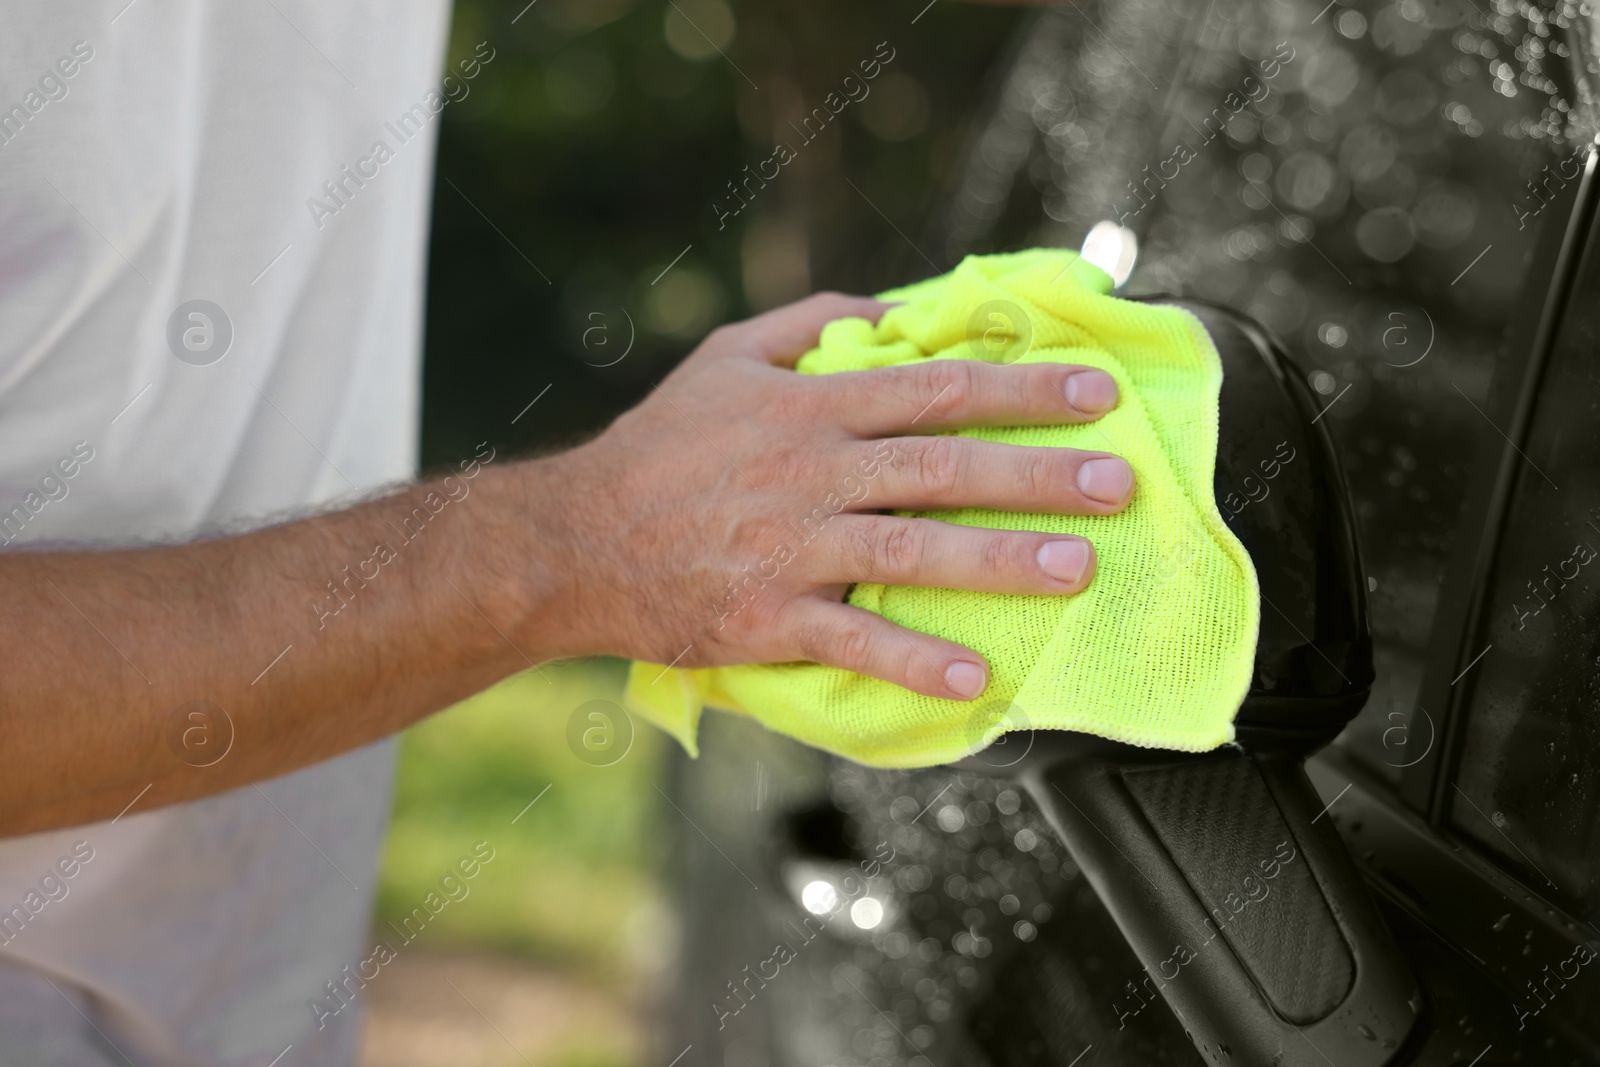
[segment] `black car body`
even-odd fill
[[[1139,236],[1140,256],[1125,293],[1195,296],[1245,313],[1276,335],[1316,397],[1344,468],[1365,570],[1376,679],[1364,710],[1308,769],[1421,991],[1410,1035],[1373,1053],[1373,1062],[1437,1065],[1564,1064],[1600,1059],[1600,564],[1600,196],[1594,153],[1600,64],[1589,6],[1480,1],[1104,0],[1043,12],[1021,35],[943,211],[923,240],[947,258],[1032,244],[1076,245],[1095,222],[1114,220]],[[945,769],[881,773],[805,752],[742,721],[708,717],[702,764],[680,777],[685,984],[671,997],[672,1043],[728,1067],[1206,1063],[1074,862],[1022,791],[1004,781]],[[1273,491],[1261,482],[1237,487],[1238,501]]]

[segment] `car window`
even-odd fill
[[[1407,751],[1429,637],[1479,439],[1495,432],[1484,411],[1489,383],[1515,310],[1536,295],[1523,286],[1542,227],[1562,224],[1557,200],[1577,175],[1595,126],[1585,67],[1590,26],[1574,4],[1550,11],[1526,4],[1463,0],[1207,2],[1188,5],[1122,0],[1059,10],[1041,18],[1025,42],[945,216],[948,254],[1041,242],[1074,245],[1096,221],[1115,219],[1140,235],[1140,258],[1126,290],[1201,296],[1247,311],[1282,337],[1322,402],[1350,483],[1369,585],[1378,681],[1371,702],[1340,742],[1391,780],[1418,754]]]
[[[1589,914],[1600,902],[1600,633],[1600,359],[1599,263],[1593,249],[1580,270],[1572,309],[1553,350],[1521,450],[1514,489],[1490,578],[1481,661],[1464,684],[1472,684],[1462,768],[1448,792],[1455,827],[1484,845],[1541,892],[1563,901],[1577,914]]]

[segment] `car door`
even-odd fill
[[[1593,1056],[1584,982],[1594,967],[1575,959],[1588,898],[1585,762],[1590,735],[1572,716],[1584,689],[1585,621],[1587,562],[1576,563],[1577,511],[1516,455],[1515,441],[1566,490],[1587,480],[1556,473],[1556,454],[1575,457],[1570,421],[1583,407],[1581,375],[1554,378],[1556,329],[1582,274],[1580,187],[1594,130],[1587,15],[1524,3],[1488,8],[1475,1],[1101,0],[1044,12],[1025,29],[925,245],[958,255],[1045,243],[1076,246],[1093,223],[1118,219],[1140,237],[1141,255],[1127,292],[1196,295],[1244,310],[1281,336],[1323,405],[1346,468],[1365,556],[1379,679],[1369,706],[1314,771],[1334,819],[1374,882],[1389,921],[1425,989],[1424,1024],[1395,1063],[1561,1062]],[[1178,1019],[1141,989],[1142,972],[1072,861],[1015,789],[937,769],[905,775],[806,757],[735,722],[707,721],[704,744],[727,757],[727,782],[701,775],[677,796],[686,824],[679,851],[688,967],[672,1052],[690,1043],[727,1063],[982,1064],[1200,1062]],[[794,933],[808,912],[849,895],[849,878],[876,906],[839,908],[816,938]],[[1556,575],[1518,643],[1492,626],[1516,624],[1548,562]],[[806,940],[774,981],[760,979],[775,938]],[[860,876],[884,848],[893,856],[871,880]],[[1559,815],[1545,809],[1556,787],[1571,793]],[[1536,883],[1535,864],[1576,897]],[[1539,756],[1553,740],[1570,758]]]
[[[1368,707],[1315,770],[1333,816],[1370,872],[1432,1002],[1428,1024],[1398,1061],[1446,1063],[1594,1055],[1588,963],[1593,926],[1594,740],[1587,709],[1598,652],[1585,562],[1600,543],[1600,514],[1578,508],[1594,475],[1593,347],[1590,206],[1589,22],[1574,9],[1405,3],[1182,5],[1174,11],[1128,0],[1047,15],[1024,42],[943,220],[949,240],[966,249],[1064,238],[1106,217],[1138,233],[1142,256],[1127,289],[1199,295],[1243,309],[1280,334],[1319,394],[1345,463],[1365,554],[1379,679]]]

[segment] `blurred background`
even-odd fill
[[[427,310],[423,461],[432,466],[472,453],[480,440],[521,454],[579,441],[636,401],[714,326],[825,288],[868,293],[950,268],[929,224],[1020,19],[1018,9],[936,0],[535,0],[457,0],[448,61],[494,50],[468,95],[445,108],[439,149]],[[643,727],[617,762],[598,767],[575,756],[567,729],[586,702],[621,699],[623,663],[567,663],[524,673],[406,733],[374,928],[400,924],[455,862],[486,840],[495,857],[368,988],[367,1066],[535,1064],[592,1067],[666,1063],[677,1050],[658,1047],[650,1023],[654,994],[672,984],[678,936],[661,877],[674,836],[686,831],[663,799],[681,766],[662,737]],[[781,141],[796,151],[774,181],[745,180]],[[820,134],[797,129],[833,93],[848,101]]]
[[[445,109],[438,163],[428,313],[424,450],[436,462],[467,453],[486,436],[522,448],[562,443],[600,427],[642,395],[712,327],[826,287],[866,293],[949,269],[920,236],[963,148],[969,125],[1018,18],[1018,9],[939,0],[912,24],[929,1],[652,0],[457,0],[451,57],[469,55],[484,40],[497,51],[466,99]],[[877,56],[888,56],[861,102],[851,102],[808,144],[798,131],[802,119]],[[781,140],[797,152],[775,181],[743,183]],[[534,412],[511,424],[526,403],[550,385]]]
[[[1378,776],[1398,775],[1386,741],[1415,706],[1474,453],[1515,397],[1489,384],[1525,295],[1546,219],[1521,192],[1596,136],[1595,93],[1531,2],[1492,17],[1467,0],[1243,0],[1230,4],[1090,0],[1041,12],[945,0],[458,0],[448,61],[476,55],[484,67],[442,114],[427,311],[424,458],[432,466],[474,453],[482,441],[513,455],[573,444],[637,401],[713,326],[827,288],[869,293],[950,269],[960,254],[1048,244],[1076,247],[1091,224],[1131,207],[1127,179],[1170,155],[1177,131],[1199,128],[1259,59],[1282,47],[1298,57],[1257,106],[1234,115],[1167,193],[1134,212],[1141,257],[1125,292],[1195,294],[1248,312],[1281,336],[1316,394],[1341,452],[1363,545],[1380,684],[1340,744]],[[866,770],[826,759],[733,716],[707,717],[698,763],[619,713],[623,663],[548,664],[427,721],[406,734],[375,930],[391,937],[463,855],[493,853],[462,899],[450,901],[367,989],[367,1065],[893,1066],[960,1063],[966,1041],[1031,1057],[1067,1011],[1049,966],[1072,959],[1087,990],[1132,961],[1097,902],[1029,805],[999,784]],[[726,979],[762,956],[825,874],[849,871],[880,840],[901,851],[881,912],[839,925],[725,1031],[707,1007]],[[1125,1062],[1156,1062],[1155,1043],[1083,1019],[1105,1056],[1121,1040]],[[1475,783],[1485,811],[1504,805]]]

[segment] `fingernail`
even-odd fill
[[[1067,401],[1073,408],[1087,414],[1099,414],[1109,411],[1117,405],[1118,391],[1114,378],[1102,371],[1085,371],[1073,374],[1067,379],[1064,390]]]
[[[1131,469],[1124,460],[1114,457],[1103,457],[1089,460],[1080,465],[1077,475],[1077,485],[1084,496],[1104,504],[1115,505],[1123,503],[1132,489],[1133,479]]]
[[[1039,566],[1049,576],[1065,583],[1076,583],[1081,580],[1088,566],[1090,556],[1089,545],[1082,540],[1048,542],[1041,546],[1037,554]]]
[[[975,663],[964,661],[957,661],[949,666],[945,673],[945,680],[948,688],[958,696],[964,699],[974,699],[983,692],[987,683],[987,673],[984,668]]]

